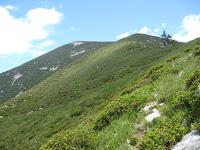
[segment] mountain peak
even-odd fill
[[[143,40],[146,39],[144,40],[151,39],[155,39],[153,40],[158,39],[162,39],[160,37],[152,35],[144,34],[140,33],[137,33],[133,34],[126,38],[136,39],[134,40]]]
[[[168,47],[171,45],[175,45],[179,44],[178,45],[182,43],[179,42],[174,40],[170,40],[170,44],[166,44],[161,37],[156,36],[152,35],[138,33],[134,33],[136,34],[133,34],[126,38],[119,40],[120,42],[123,41],[121,42],[126,41],[134,41],[138,43],[143,45],[144,47],[149,46],[154,46],[163,48]]]

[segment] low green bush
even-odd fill
[[[140,88],[144,86],[152,83],[167,73],[176,73],[177,75],[178,71],[179,70],[172,68],[168,63],[165,63],[157,65],[150,69],[150,71],[145,74],[140,78],[134,82],[133,81],[132,86],[127,88],[123,90],[121,95],[129,94],[136,90],[136,89]],[[177,59],[175,58],[177,57],[173,58],[173,59]]]
[[[124,94],[129,94],[136,90],[137,89],[142,87],[151,83],[151,80],[149,79],[141,79],[137,80],[137,81],[133,83],[133,86],[126,88],[123,90],[121,96],[126,95]]]
[[[130,137],[130,145],[135,146],[138,142],[139,141],[138,138],[137,139],[134,135]]]
[[[192,50],[191,48],[188,48],[183,51],[186,52],[186,53]]]
[[[169,62],[172,62],[176,60],[177,58],[178,60],[178,56],[174,56],[172,57],[165,61]]]
[[[133,96],[126,98],[125,97],[121,97],[112,101],[97,117],[97,119],[95,120],[93,129],[97,131],[100,130],[101,130],[105,127],[109,125],[111,121],[120,117],[121,116],[126,113],[130,113],[132,112],[139,111],[143,105],[141,104],[144,104],[144,100],[146,99],[138,98],[137,98]]]
[[[193,97],[191,93],[191,92],[186,91],[182,91],[178,93],[172,100],[170,106],[171,104],[172,109],[179,110],[181,109],[182,110],[184,109],[191,110],[191,107],[190,102]]]
[[[194,54],[193,52],[194,56],[200,56],[200,48],[199,50],[194,52]]]
[[[73,112],[70,114],[70,117],[76,117],[81,115],[84,111],[82,110],[77,110]]]
[[[185,124],[186,122],[187,126],[192,126],[197,129],[200,129],[199,123],[200,117],[200,97],[199,93],[200,77],[200,71],[196,71],[193,73],[187,78],[185,86],[186,86],[185,90],[180,92],[171,100],[170,104],[171,108],[169,111],[173,112],[173,110],[175,110],[174,112],[180,111],[184,112]]]
[[[170,149],[175,143],[181,139],[183,135],[184,135],[189,131],[177,120],[167,120],[165,121],[161,121],[155,125],[147,131],[146,132],[143,138],[140,143],[139,148],[142,150],[159,150]]]
[[[90,131],[85,129],[75,129],[77,130],[72,130],[65,132],[61,134],[55,135],[47,144],[42,146],[40,149],[41,150],[77,150],[90,150],[95,149],[96,143],[96,138],[95,134]]]
[[[191,126],[191,128],[194,130],[198,130],[196,131],[200,132],[200,119],[198,120],[196,120]]]
[[[200,70],[199,70],[197,71],[196,71],[189,76],[186,81],[186,88],[190,88],[191,90],[195,90],[198,86],[200,83]]]
[[[165,64],[162,64],[158,65],[154,67],[146,74],[144,78],[151,79],[153,81],[154,81],[159,78],[161,74],[163,74],[166,70],[165,71],[166,67],[165,69]]]

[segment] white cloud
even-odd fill
[[[138,30],[134,30],[133,32],[128,31],[130,32],[125,32],[117,36],[117,40],[119,40],[129,36],[134,33],[138,33],[151,35],[156,36],[161,29],[161,28],[163,25],[163,23],[160,27],[153,29],[150,28],[146,26],[143,27]]]
[[[145,33],[143,34],[150,32],[148,31],[152,31],[147,27],[141,27],[143,28],[139,29],[138,33]]]
[[[154,31],[156,33],[157,33],[161,30],[159,28],[155,28]]]
[[[146,27],[141,27],[143,28],[139,29],[137,33],[145,34],[154,35],[155,37],[156,34],[151,30],[153,29],[149,29],[151,28],[144,26]]]
[[[54,9],[38,8],[32,9],[27,12],[24,18],[17,18],[13,16],[12,16],[10,12],[12,7],[10,6],[4,7],[0,6],[0,38],[1,44],[0,55],[7,55],[17,53],[23,53],[29,51],[30,49],[35,47],[36,46],[32,43],[35,42],[40,42],[40,40],[44,40],[47,39],[52,30],[50,30],[53,26],[54,25],[58,24],[62,19],[63,14]]]
[[[200,14],[192,14],[194,15],[189,15],[185,17],[184,18],[182,22],[181,29],[178,33],[173,36],[174,39],[179,41],[186,42],[187,42],[196,38],[200,37]]]
[[[119,40],[127,37],[131,35],[131,33],[129,32],[125,32],[123,33],[122,33],[115,38],[118,40]]]
[[[8,57],[7,56],[1,55],[0,54],[0,59],[4,59]]]
[[[45,41],[40,43],[39,46],[36,46],[40,49],[43,49],[48,47],[51,46],[55,45],[56,43],[56,42],[51,40],[47,40]]]

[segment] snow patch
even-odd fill
[[[2,89],[0,93],[4,93],[4,91]]]
[[[200,97],[200,83],[198,86],[197,92],[197,96]]]
[[[11,107],[13,108],[16,107],[15,103],[14,105],[13,103]]]
[[[81,50],[83,51],[75,52],[71,52],[73,53],[69,56],[73,57],[76,56],[85,52],[85,50]]]
[[[198,90],[200,91],[200,83],[198,86]]]
[[[58,68],[58,66],[54,66],[50,68],[50,71],[56,71]]]
[[[180,71],[179,73],[179,77],[181,77],[183,73],[183,71]]]
[[[165,48],[165,46],[163,45],[161,45],[160,48]]]
[[[14,97],[17,97],[21,95],[22,93],[23,95],[23,91],[19,91],[19,93]]]
[[[78,41],[76,41],[72,43],[74,47],[78,46],[84,43],[85,42]]]
[[[47,67],[43,67],[39,68],[39,70],[47,70],[49,68]]]
[[[22,74],[18,73],[13,76],[13,80],[12,85],[20,78],[23,76]]]
[[[162,106],[165,104],[163,103],[158,104],[161,106]]]
[[[158,95],[156,92],[154,95],[155,99]]]
[[[191,132],[185,135],[180,142],[179,142],[174,146],[172,150],[199,150],[200,148],[200,133],[196,131],[191,131]]]
[[[149,111],[149,110],[157,105],[157,102],[152,102],[150,103],[143,108],[144,111]]]
[[[149,43],[151,43],[151,41],[149,40],[145,40]]]
[[[28,114],[31,114],[35,111],[30,110],[32,111],[28,112]]]
[[[9,106],[5,105],[0,108],[4,109],[2,108],[7,108]]]
[[[131,142],[128,138],[126,141],[129,147],[132,145],[130,144]]]
[[[145,117],[145,118],[147,122],[151,122],[156,118],[160,117],[161,116],[159,111],[158,110],[154,108],[152,113],[151,113]]]

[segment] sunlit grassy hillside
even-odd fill
[[[46,144],[41,147],[41,150],[50,149],[99,149],[112,150],[120,149],[124,150],[128,149],[133,150],[165,150],[172,149],[175,144],[180,141],[183,136],[193,130],[200,131],[200,61],[200,40],[198,39],[185,44],[176,49],[173,54],[166,59],[161,61],[150,69],[136,80],[131,80],[130,84],[120,92],[120,95],[109,101],[108,104],[97,113],[93,120],[89,121],[85,124],[81,124],[76,128],[72,130],[67,130],[57,134]]]
[[[167,60],[168,58],[180,53],[180,44],[174,41],[169,45],[164,45],[160,38],[141,34],[137,34],[127,38],[105,46],[83,56],[54,74],[42,82],[31,89],[5,103],[0,106],[0,149],[37,149],[48,141],[51,137],[53,135],[67,130],[76,129],[80,124],[87,124],[94,121],[94,125],[90,129],[95,131],[94,135],[102,135],[98,137],[103,137],[107,132],[103,132],[107,130],[111,131],[116,129],[108,126],[110,123],[117,118],[115,114],[115,110],[121,102],[120,95],[124,95],[122,100],[128,99],[134,101],[135,99],[130,99],[130,95],[126,95],[127,90],[130,90],[128,93],[132,92],[130,89],[124,89],[132,84],[130,82],[139,78],[153,66]],[[143,98],[137,98],[137,103],[133,107],[137,112],[144,104],[148,100]],[[45,146],[57,149],[56,142],[62,142],[62,140],[56,141],[53,140],[52,144]],[[125,112],[132,111],[132,107],[125,106],[125,110],[119,112],[120,116]],[[111,107],[114,112],[109,113],[109,110],[104,110],[107,105]],[[109,137],[97,141],[101,143],[106,142],[102,140],[113,140]],[[107,117],[107,112],[110,119],[104,123],[104,117]],[[117,99],[117,105],[111,103]],[[90,140],[91,136],[86,139],[83,136],[83,140]],[[86,127],[81,126],[82,129],[87,128],[87,125],[83,125]],[[64,143],[68,145],[69,144],[64,138]],[[152,82],[147,80],[146,84],[150,84]],[[81,136],[77,134],[78,138],[82,140]],[[128,128],[127,124],[121,125]],[[141,95],[143,96],[148,97],[148,95]],[[119,143],[115,145],[119,147]],[[78,148],[81,145],[77,144]],[[149,74],[147,78],[151,77]],[[123,140],[118,142],[124,142]],[[93,145],[98,147],[98,145]]]

